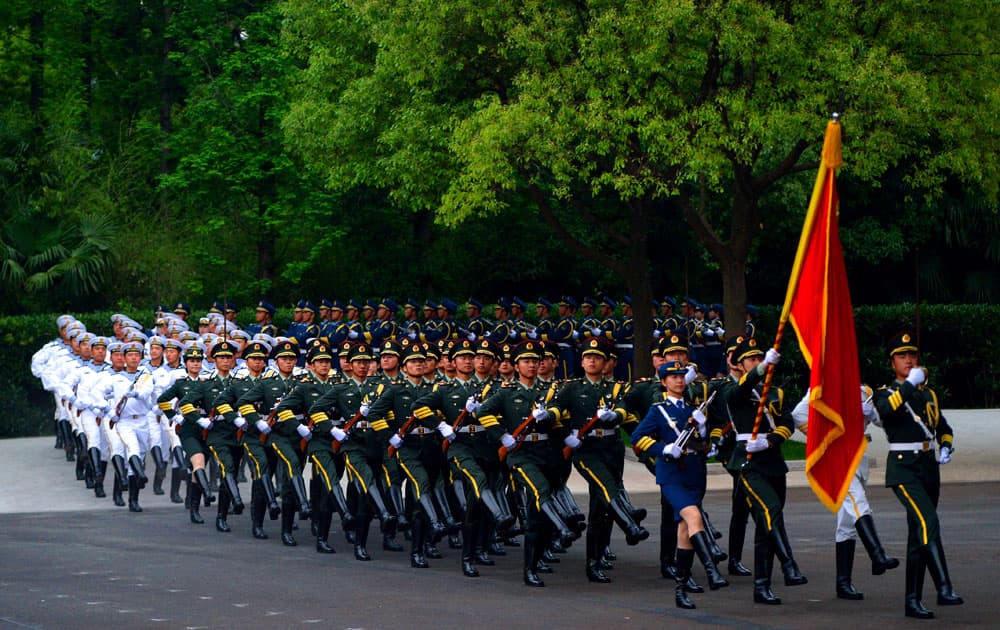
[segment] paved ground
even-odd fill
[[[547,579],[546,589],[529,589],[520,583],[520,555],[516,549],[474,581],[460,576],[457,551],[444,550],[446,557],[424,572],[409,568],[407,554],[391,554],[372,544],[373,563],[356,563],[336,526],[333,541],[340,553],[333,556],[316,555],[304,531],[297,549],[284,549],[276,539],[277,523],[265,525],[274,537],[263,542],[250,539],[248,516],[231,517],[234,533],[221,535],[210,525],[190,526],[184,511],[146,490],[141,497],[146,512],[133,515],[85,492],[49,438],[0,441],[0,470],[5,481],[0,506],[0,627],[58,628],[123,627],[201,628],[318,626],[335,628],[462,627],[486,622],[504,627],[657,627],[671,623],[716,627],[802,628],[840,627],[854,619],[883,627],[912,626],[902,615],[903,568],[874,578],[860,549],[856,559],[855,585],[867,594],[864,602],[846,602],[833,597],[833,517],[816,501],[799,470],[791,473],[787,523],[796,555],[811,583],[797,588],[774,587],[786,605],[771,608],[752,604],[750,579],[737,578],[729,589],[693,596],[700,608],[691,612],[674,608],[671,584],[658,577],[657,513],[645,521],[655,537],[632,549],[617,535],[613,546],[620,556],[610,585],[590,585],[583,576],[583,545],[575,545]],[[937,625],[994,627],[998,607],[993,585],[1000,560],[1000,470],[993,455],[1000,446],[1000,414],[996,410],[948,413],[956,432],[956,460],[942,469],[945,485],[941,505],[942,528],[953,580],[967,605],[953,608],[936,607],[929,578],[924,600],[938,615]],[[878,430],[870,451],[875,460],[871,497],[878,527],[889,552],[900,557],[905,549],[905,516],[895,498],[881,484],[885,446]],[[638,465],[630,467],[627,478],[639,505],[654,506],[657,500],[650,475]],[[710,490],[705,506],[724,533],[729,510],[726,491]],[[728,488],[729,478],[724,473],[711,476],[712,488]],[[578,498],[586,495],[581,486],[573,485]]]

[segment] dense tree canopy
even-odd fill
[[[737,313],[746,301],[780,301],[826,118],[834,111],[843,113],[846,163],[841,174],[844,241],[857,302],[914,299],[996,301],[1000,230],[997,214],[1000,56],[995,43],[1000,11],[993,3],[735,0],[575,2],[316,0],[256,1],[10,0],[0,11],[0,202],[4,304],[11,310],[184,299],[201,303],[225,292],[245,303],[262,293],[280,302],[307,295],[525,295],[595,292],[632,295],[641,330],[650,298],[670,292],[721,302]],[[93,226],[115,230],[110,248]]]

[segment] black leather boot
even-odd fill
[[[81,447],[77,454],[78,462],[82,462],[83,468],[83,473],[86,489],[94,489],[97,470],[93,465],[93,460],[89,453],[90,448],[87,448],[87,441],[85,435],[81,434],[80,439],[81,443]]]
[[[268,539],[269,537],[263,527],[264,518],[266,510],[266,500],[259,480],[253,482],[251,493],[251,506],[252,536],[256,539]]]
[[[139,480],[134,476],[130,476],[128,479],[128,508],[130,512],[139,513],[143,511],[138,502],[139,490]]]
[[[753,597],[755,603],[770,605],[780,605],[782,600],[771,591],[771,579],[773,556],[768,542],[755,542],[754,551],[754,586]]]
[[[166,471],[167,465],[162,453],[161,446],[151,446],[150,453],[154,463],[154,470],[153,491],[155,495],[164,495],[163,482],[166,476]]]
[[[318,553],[331,554],[335,553],[335,549],[329,544],[328,540],[332,522],[333,514],[332,507],[327,497],[322,497],[319,501],[317,516],[318,531],[316,541],[316,550]]]
[[[228,474],[222,479],[230,499],[234,514],[239,515],[244,511],[245,506],[240,493],[236,478],[233,474]]]
[[[143,462],[138,456],[134,455],[128,458],[129,467],[137,478],[138,487],[143,488],[147,485],[148,479],[145,473]]]
[[[908,552],[905,574],[906,587],[904,609],[904,616],[919,619],[934,619],[934,613],[924,607],[922,600],[923,581],[926,568],[925,561],[925,554],[919,548]]]
[[[63,449],[63,435],[59,420],[55,419],[53,421],[53,429],[55,436],[55,442],[54,449]]]
[[[462,557],[461,561],[463,574],[467,577],[479,577],[480,573],[476,568],[474,564],[474,548],[478,529],[478,525],[474,523],[473,524],[464,526],[462,532]]]
[[[391,485],[388,490],[388,495],[393,506],[396,517],[396,529],[399,531],[407,531],[411,525],[406,515],[405,507],[403,499],[402,490],[399,486]]]
[[[572,542],[580,538],[581,534],[569,529],[559,514],[556,506],[553,501],[549,501],[541,505],[541,511],[550,522],[555,529],[560,542],[564,547],[568,547]],[[539,540],[536,534],[536,545],[546,545],[548,540]]]
[[[184,503],[184,499],[180,495],[180,487],[186,476],[185,472],[183,468],[171,468],[170,495],[170,500],[172,503],[179,504]]]
[[[769,535],[770,542],[774,556],[779,560],[784,578],[785,586],[805,585],[809,581],[801,573],[792,555],[791,548],[784,528],[782,516],[778,516]]]
[[[204,468],[193,471],[195,481],[199,486],[204,499],[206,507],[211,505],[215,500],[215,498],[210,487],[208,476]]]
[[[728,575],[748,577],[754,574],[742,562],[742,555],[745,541],[746,531],[749,515],[749,509],[738,486],[734,485],[733,497],[731,502],[732,510],[729,526],[729,554]]]
[[[928,545],[924,547],[925,561],[929,572],[937,590],[937,604],[943,606],[963,605],[964,600],[954,592],[947,566],[942,542],[939,536]]]
[[[611,583],[610,578],[604,574],[599,562],[603,562],[603,539],[598,529],[592,521],[586,535],[586,560],[585,573],[588,581],[595,583]]]
[[[309,519],[312,510],[306,490],[303,477],[302,478],[301,474],[292,476],[290,480],[293,491],[299,507],[299,517],[302,521]]]
[[[427,525],[426,517],[419,514],[414,517],[411,528],[411,568],[417,568],[424,569],[430,566],[423,554],[423,546],[426,539]]]
[[[429,525],[425,532],[425,537],[432,542],[437,542],[446,534],[447,528],[439,519],[432,496],[425,494],[419,498],[419,504],[426,518]]]
[[[635,522],[627,506],[623,503],[619,497],[612,500],[610,504],[611,513],[615,521],[623,531],[628,545],[633,546],[649,537],[649,532]]]
[[[636,508],[633,503],[630,496],[625,488],[621,488],[618,496],[620,497],[622,501],[627,507],[636,523],[641,525],[641,522],[647,517],[648,513],[645,508]]]
[[[440,519],[447,529],[449,534],[456,534],[460,531],[462,527],[461,523],[456,520],[452,512],[448,499],[446,487],[440,483],[435,485],[434,490],[434,497],[436,500],[436,504],[439,509]]]
[[[374,485],[369,488],[368,495],[370,502],[375,507],[375,517],[380,520],[380,527],[383,534],[392,530],[395,518],[387,508],[384,501],[379,488]]]
[[[365,517],[358,519],[358,526],[355,532],[354,555],[356,560],[363,561],[370,561],[371,557],[367,551],[367,541],[369,533],[371,519],[370,515]]]
[[[687,579],[690,575],[693,563],[694,551],[691,549],[685,549],[678,547],[676,554],[676,567],[677,577],[675,589],[675,603],[678,608],[687,609],[696,609],[695,605],[688,596],[687,590],[685,586]]]
[[[533,531],[528,531],[524,536],[524,584],[533,587],[544,587],[545,583],[539,576],[537,572],[537,562],[536,549],[541,542],[538,533]]]
[[[483,505],[492,517],[497,531],[502,535],[506,535],[515,522],[515,517],[502,507],[497,495],[492,489],[487,488],[482,490],[480,498]],[[503,498],[503,505],[507,501]]]
[[[217,509],[216,526],[217,531],[226,533],[231,531],[231,527],[228,525],[227,518],[231,500],[228,490],[224,484],[220,489]]]
[[[710,538],[707,532],[703,530],[691,536],[690,540],[693,546],[693,550],[705,568],[710,590],[717,590],[720,588],[728,586],[729,582],[722,576],[717,567],[711,550],[713,539]]]
[[[201,493],[200,485],[196,483],[191,483],[189,489],[189,516],[192,524],[203,524],[204,520],[199,511],[200,507]]]
[[[282,497],[281,530],[281,541],[283,545],[291,547],[297,546],[297,542],[292,534],[293,530],[296,513],[295,507],[296,503],[296,499],[293,492],[289,491],[288,484],[286,484],[283,490]]]
[[[105,480],[108,463],[105,461],[98,461],[98,472],[95,478],[95,482],[94,489],[96,498],[106,498],[106,493],[104,487],[104,480]]]
[[[897,568],[901,562],[896,558],[887,556],[879,538],[871,515],[864,515],[855,522],[855,529],[872,562],[872,575],[883,575],[887,570]]]
[[[856,545],[856,541],[851,539],[839,542],[836,542],[836,596],[841,599],[854,600],[861,600],[865,598],[862,593],[856,590],[852,582],[852,573],[854,556]]]
[[[116,472],[113,486],[112,497],[115,506],[121,507],[126,505],[122,495],[123,491],[123,486],[122,479]],[[127,479],[126,475],[125,479]]]
[[[350,510],[345,496],[341,487],[338,483],[332,483],[331,498],[333,502],[334,508],[340,515],[342,529],[346,532],[354,529],[355,523],[355,517]]]

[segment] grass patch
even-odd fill
[[[790,440],[786,440],[781,447],[784,458],[786,461],[797,460],[806,460],[806,443]]]

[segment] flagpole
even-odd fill
[[[803,229],[784,303],[775,334],[773,349],[779,351],[785,326],[788,320],[792,301],[797,289],[806,244],[816,218],[818,203],[824,183],[832,170],[841,166],[843,162],[841,148],[841,132],[838,113],[834,112],[826,128],[820,166]],[[775,364],[768,364],[756,413],[751,439],[757,439],[764,409],[771,385]],[[748,452],[746,460],[751,460],[753,454]]]

